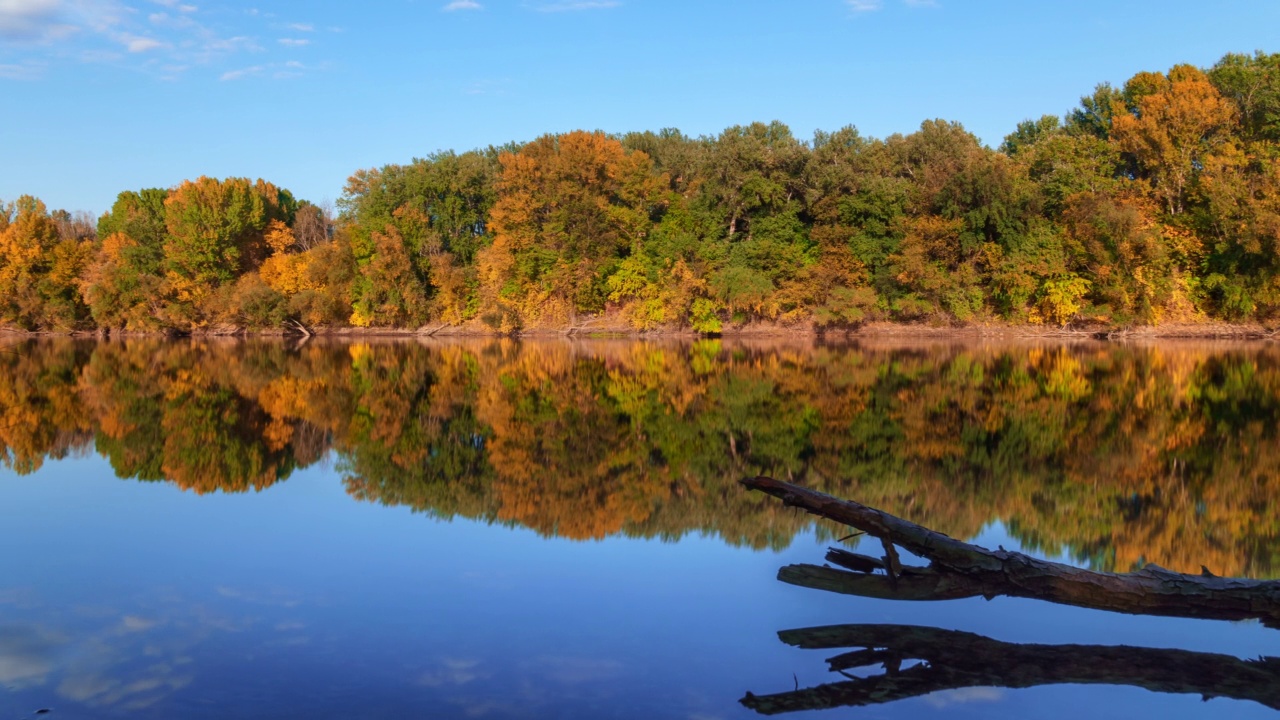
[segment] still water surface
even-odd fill
[[[1264,345],[962,345],[816,347],[809,344],[457,341],[424,343],[61,341],[10,344],[0,360],[0,718],[110,718],[243,717],[720,718],[755,717],[738,699],[843,681],[823,660],[839,651],[792,649],[777,638],[782,630],[834,624],[896,623],[970,632],[1011,643],[1129,645],[1252,657],[1280,655],[1280,633],[1255,624],[1131,617],[1005,598],[918,604],[836,596],[779,584],[774,575],[787,562],[816,562],[842,532],[739,489],[737,478],[762,472],[860,500],[962,538],[1106,570],[1128,571],[1149,562],[1184,571],[1263,577],[1279,576],[1280,352]],[[1260,703],[1111,685],[1044,685],[1025,689],[974,687],[805,717],[1270,718]]]

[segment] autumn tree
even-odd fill
[[[1135,159],[1145,179],[1150,183],[1153,195],[1159,199],[1168,214],[1176,215],[1182,212],[1187,202],[1187,194],[1209,155],[1229,140],[1237,118],[1236,110],[1215,88],[1205,73],[1191,66],[1181,65],[1170,70],[1167,76],[1154,73],[1139,73],[1126,84],[1125,92],[1133,111],[1116,115],[1112,120],[1111,135],[1120,148]]]
[[[793,136],[787,125],[776,122],[730,127],[708,145],[701,171],[704,177],[697,205],[705,216],[718,221],[716,231],[705,236],[715,253],[709,280],[714,294],[740,322],[753,317],[775,318],[803,314],[802,299],[779,289],[797,282],[796,273],[815,262],[816,257],[806,223],[803,177],[810,149]]]
[[[195,181],[185,181],[172,191],[165,201],[166,238],[164,248],[164,267],[167,287],[175,302],[172,310],[175,321],[199,325],[207,321],[204,303],[214,290],[230,283],[246,271],[255,270],[268,253],[264,235],[271,220],[292,221],[297,205],[290,193],[262,180],[252,182],[243,178],[217,179],[202,177]]]
[[[439,152],[405,166],[393,165],[358,172],[349,179],[341,203],[351,223],[350,237],[359,272],[353,285],[353,325],[389,325],[422,323],[432,316],[456,323],[468,319],[475,313],[477,281],[475,271],[476,253],[488,243],[489,211],[494,201],[497,150],[482,152]]]
[[[850,126],[833,133],[818,132],[814,138],[812,154],[806,168],[808,214],[813,219],[810,237],[817,247],[819,260],[803,270],[798,280],[818,326],[846,325],[863,320],[873,311],[877,297],[871,285],[872,274],[884,259],[883,239],[894,216],[901,212],[901,204],[868,201],[870,197],[886,189],[886,179],[877,172],[875,155],[882,149],[881,143],[862,137],[854,127]],[[868,217],[868,210],[881,217]]]
[[[42,201],[30,196],[23,196],[0,210],[0,217],[4,218],[0,231],[0,319],[24,329],[74,330],[82,326],[88,318],[88,311],[80,296],[80,277],[89,258],[93,243],[92,235],[63,237],[57,213],[51,215]]]
[[[580,132],[544,136],[523,147],[518,153],[503,153],[495,203],[488,219],[494,242],[478,254],[480,280],[490,316],[496,326],[509,330],[519,323],[568,322],[579,312],[602,311],[608,292],[606,278],[617,262],[643,242],[667,181],[653,172],[651,159],[640,151],[628,151],[620,142],[600,132]],[[514,308],[515,316],[504,320],[498,313],[504,305]]]
[[[83,294],[94,321],[102,329],[153,330],[161,327],[161,317],[164,247],[167,234],[164,203],[169,193],[165,189],[154,189],[120,192],[112,208],[97,221],[99,242],[83,278]]]

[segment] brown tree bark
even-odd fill
[[[770,695],[747,694],[740,703],[765,715],[807,710],[890,703],[939,691],[973,687],[1026,688],[1050,684],[1096,684],[1129,685],[1157,692],[1199,694],[1206,700],[1218,697],[1252,701],[1280,710],[1280,658],[1240,659],[1233,656],[1180,650],[1110,646],[1013,644],[970,633],[904,625],[842,625],[779,632],[780,639],[793,646],[818,649],[855,648],[828,660],[831,671],[842,673],[874,665],[884,665],[885,673],[861,678],[845,674],[850,680]]]
[[[767,477],[744,478],[744,486],[781,498],[784,503],[852,527],[881,539],[887,545],[886,560],[833,549],[826,559],[847,569],[806,565],[786,566],[779,571],[779,579],[787,583],[848,594],[906,600],[939,600],[978,596],[990,598],[1002,595],[1040,599],[1063,604],[1125,613],[1227,620],[1258,619],[1270,627],[1280,627],[1280,582],[1175,573],[1152,565],[1131,573],[1104,573],[1043,560],[1001,549],[994,551],[957,540],[876,509]],[[896,545],[930,562],[928,567],[897,566],[891,547]]]

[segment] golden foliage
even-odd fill
[[[1222,97],[1203,72],[1188,66],[1179,66],[1172,69],[1167,77],[1152,73],[1139,74],[1129,85],[1142,87],[1136,113],[1120,113],[1113,118],[1111,133],[1122,150],[1133,155],[1149,174],[1153,192],[1162,202],[1166,211],[1175,216],[1185,207],[1188,188],[1198,171],[1217,147],[1228,141],[1230,131],[1237,120],[1237,111],[1229,101]]]

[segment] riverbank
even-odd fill
[[[0,333],[15,336],[136,337],[184,336],[203,337],[483,337],[547,338],[556,337],[672,338],[807,337],[826,339],[890,338],[951,339],[1091,339],[1098,340],[1199,339],[1266,340],[1280,339],[1280,329],[1257,323],[1230,323],[1214,322],[1127,326],[1094,324],[1057,327],[1033,324],[983,324],[945,325],[921,323],[871,322],[848,327],[824,328],[808,323],[776,323],[758,322],[726,327],[718,334],[697,333],[686,328],[637,330],[618,318],[593,318],[579,325],[534,327],[510,333],[500,333],[479,322],[422,326],[417,328],[363,327],[296,327],[254,330],[232,326],[223,326],[186,332],[172,331],[143,332],[94,330],[60,331],[30,331],[9,327],[0,327]]]

